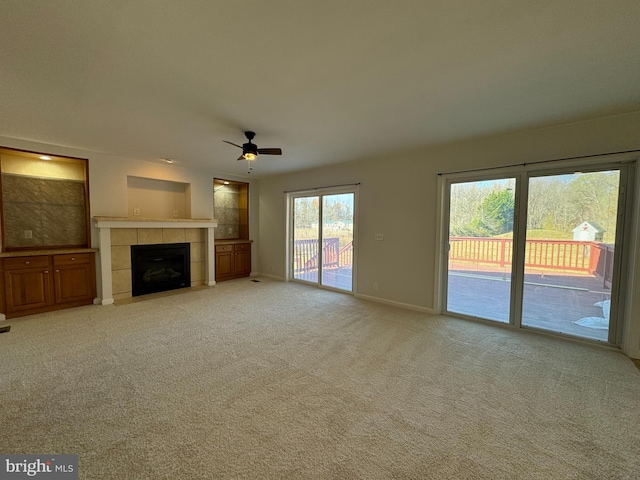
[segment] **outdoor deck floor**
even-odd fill
[[[603,308],[595,306],[595,303],[610,299],[610,290],[604,287],[601,279],[587,275],[553,275],[538,273],[526,273],[525,280],[522,325],[603,341],[607,340],[608,330],[591,328],[579,325],[573,322],[586,317],[604,317]],[[507,323],[509,319],[510,282],[507,275],[499,271],[488,271],[484,269],[456,269],[449,271],[447,306],[449,311],[466,315]],[[352,291],[352,268],[327,269],[323,273],[323,285],[346,291]],[[295,274],[295,280],[318,283],[318,271]]]
[[[325,286],[347,291],[352,291],[352,283],[353,273],[351,268],[339,267],[341,268],[327,269],[323,271],[322,284]],[[311,272],[307,272],[295,273],[294,279],[299,280],[316,283],[318,282],[318,271],[313,271]]]
[[[607,341],[608,330],[582,326],[573,322],[586,317],[604,317],[603,309],[593,304],[610,299],[610,290],[604,287],[601,279],[586,275],[552,275],[536,273],[526,273],[525,278],[522,325],[598,340]],[[508,276],[500,272],[469,270],[450,270],[449,274],[447,307],[449,311],[476,317],[505,322],[509,321],[510,282]]]

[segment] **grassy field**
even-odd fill
[[[573,240],[573,232],[564,232],[555,230],[537,229],[527,230],[527,239],[536,240],[542,239],[553,240]],[[513,232],[509,232],[490,238],[513,238]]]
[[[341,247],[347,244],[353,240],[353,232],[349,230],[338,230],[334,231],[326,231],[324,237],[327,238],[339,238],[340,241],[339,244]],[[312,239],[317,238],[319,232],[315,229],[309,228],[296,228],[294,234],[294,239]]]

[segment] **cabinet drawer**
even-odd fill
[[[4,270],[14,270],[28,268],[38,268],[47,267],[49,264],[48,256],[35,256],[31,257],[20,257],[4,258]]]
[[[233,245],[229,244],[230,245],[218,245],[215,247],[215,251],[218,252],[229,252],[233,251]]]
[[[88,264],[90,261],[90,253],[82,253],[78,254],[69,254],[53,255],[53,264],[56,266],[66,265],[81,264]]]
[[[235,251],[250,251],[251,249],[251,244],[249,243],[243,243],[241,244],[235,244]]]

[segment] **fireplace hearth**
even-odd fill
[[[187,287],[191,287],[190,260],[190,243],[176,243],[174,244],[137,245],[131,245],[132,289],[132,296],[137,296]]]

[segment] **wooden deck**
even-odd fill
[[[341,268],[325,269],[323,272],[323,285],[345,291],[352,291],[353,285],[353,275],[352,268],[340,267]],[[318,270],[307,272],[294,273],[294,278],[298,280],[316,283],[318,282]]]
[[[578,325],[573,322],[586,317],[603,317],[603,309],[593,304],[610,299],[610,290],[604,286],[602,280],[592,275],[551,275],[543,273],[526,273],[525,278],[522,325],[539,328],[597,340],[607,340],[608,331]],[[450,270],[449,275],[447,304],[449,311],[502,322],[509,322],[510,275],[496,271],[462,270]]]

